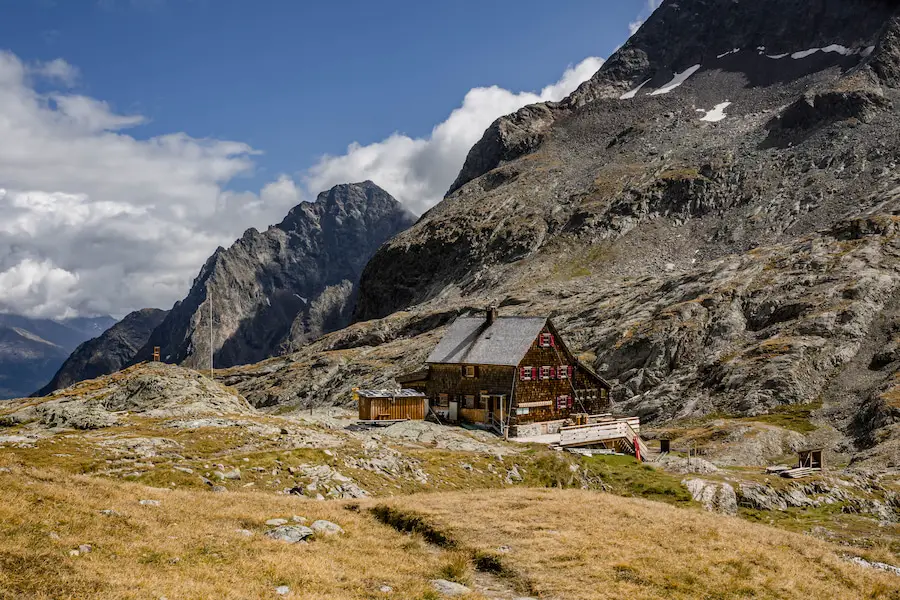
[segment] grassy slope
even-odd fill
[[[0,598],[223,598],[274,597],[274,587],[287,584],[296,598],[377,598],[380,585],[391,585],[399,598],[434,598],[427,581],[442,574],[461,572],[458,555],[434,549],[420,537],[401,534],[375,520],[367,510],[346,510],[347,502],[318,502],[257,492],[218,494],[191,489],[167,491],[129,483],[46,470],[16,468],[0,475]],[[837,548],[816,540],[741,521],[652,502],[578,490],[514,488],[490,493],[464,492],[419,495],[361,501],[362,509],[385,503],[421,513],[464,547],[494,554],[498,545],[510,545],[510,552],[499,559],[508,573],[521,578],[543,597],[586,598],[898,598],[896,577],[866,571],[839,559]],[[266,519],[296,515],[334,520],[345,528],[346,535],[294,546],[261,537]],[[68,551],[86,542],[94,547],[91,553],[73,558]],[[138,505],[142,497],[161,500],[158,508]],[[121,516],[102,516],[102,509],[115,509]],[[251,538],[237,533],[237,528],[255,531]]]

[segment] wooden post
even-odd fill
[[[153,361],[156,362],[160,362],[161,353],[161,349],[159,346],[155,346],[153,350]]]
[[[639,440],[638,436],[634,436],[633,442],[635,450],[635,456],[638,462],[642,462],[641,457],[640,449]]]

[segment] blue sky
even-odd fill
[[[266,153],[258,162],[257,180],[272,174],[302,170],[320,155],[341,153],[350,142],[371,143],[399,130],[412,136],[425,135],[457,105],[464,94],[473,87],[497,85],[510,90],[535,90],[557,79],[565,67],[589,56],[608,56],[628,35],[628,24],[644,9],[644,0],[564,0],[551,4],[538,0],[425,2],[412,0],[306,2],[293,0],[1,0],[4,15],[0,23],[0,43],[25,60],[50,60],[61,57],[81,70],[78,90],[106,101],[121,113],[139,112],[150,121],[130,134],[143,137],[181,130],[193,136],[240,140]],[[237,185],[252,186],[256,181],[237,181]]]
[[[457,174],[468,151],[494,119],[533,102],[562,99],[594,74],[659,0],[608,0],[604,1],[466,0],[438,3],[405,0],[308,2],[281,0],[0,0],[0,255],[0,311],[46,317],[114,315],[149,306],[167,308],[185,295],[200,267],[217,246],[228,246],[249,227],[263,228],[281,220],[291,207],[336,184],[372,179],[418,215],[439,201]]]

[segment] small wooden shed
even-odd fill
[[[427,412],[426,398],[424,393],[412,389],[390,390],[384,390],[369,389],[356,391],[359,408],[359,419],[365,421],[396,420],[424,420]]]
[[[799,455],[798,468],[824,469],[823,452],[823,448],[816,448],[814,449],[802,450],[797,454]]]

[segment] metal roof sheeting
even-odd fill
[[[424,397],[425,393],[410,389],[393,390],[381,389],[369,389],[365,390],[358,390],[357,393],[359,397],[368,398],[390,398],[413,397]]]
[[[460,317],[453,323],[439,343],[426,360],[427,363],[450,364],[468,364],[510,366],[517,366],[547,323],[547,317],[498,317],[490,326],[484,317]]]

